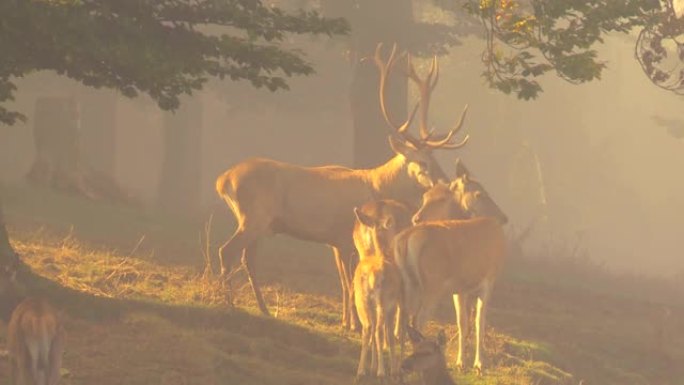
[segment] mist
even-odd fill
[[[608,38],[598,52],[608,63],[602,80],[582,85],[571,85],[551,75],[541,80],[545,90],[537,100],[523,101],[488,88],[482,79],[481,42],[471,38],[440,60],[441,78],[432,98],[430,120],[439,133],[451,128],[465,103],[470,106],[463,131],[472,137],[466,148],[439,152],[437,156],[445,172],[453,172],[455,159],[460,156],[512,220],[508,231],[517,232],[534,222],[531,238],[523,245],[528,253],[551,254],[563,246],[616,270],[666,276],[684,270],[679,242],[682,232],[684,205],[684,178],[679,177],[678,168],[684,165],[684,142],[669,135],[666,128],[657,124],[657,118],[675,120],[684,98],[652,86],[633,57],[633,38],[621,35]],[[353,142],[349,96],[352,71],[338,47],[310,40],[302,44],[318,73],[291,81],[291,91],[271,93],[243,83],[215,82],[192,97],[201,110],[201,119],[193,123],[200,133],[200,212],[208,212],[222,206],[214,190],[214,180],[221,172],[247,157],[266,157],[302,165],[353,164]],[[28,115],[28,122],[0,130],[0,179],[9,182],[22,181],[34,157],[32,132],[34,100],[49,95],[76,97],[83,111],[105,103],[114,108],[115,140],[114,177],[125,189],[149,205],[156,205],[162,164],[164,119],[171,113],[161,111],[145,96],[129,99],[107,90],[93,90],[44,71],[20,80],[15,108]],[[86,153],[91,163],[98,164],[98,153]],[[410,88],[410,104],[418,96]],[[386,133],[387,127],[367,127]],[[418,61],[425,69],[427,60]]]

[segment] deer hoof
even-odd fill
[[[476,365],[475,364],[474,369],[477,375],[481,377],[483,373],[482,366],[480,365]]]

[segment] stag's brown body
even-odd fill
[[[391,328],[397,321],[397,312],[402,302],[403,294],[401,275],[394,261],[391,244],[396,234],[410,225],[411,212],[407,206],[396,201],[381,200],[370,202],[355,210],[357,219],[354,230],[354,240],[360,255],[360,260],[355,270],[353,282],[355,304],[362,328],[362,346],[357,375],[362,376],[368,374],[368,352],[371,351],[371,371],[380,378],[386,376],[383,354],[384,341],[388,341],[391,375],[397,375],[403,350],[403,334],[399,328],[399,341],[396,341]],[[400,349],[398,356],[394,350],[395,341],[399,343]]]
[[[253,251],[253,245],[259,237],[277,233],[287,234],[300,239],[327,244],[333,248],[343,291],[343,320],[348,322],[352,319],[350,306],[351,282],[350,259],[355,250],[352,235],[354,224],[353,208],[375,198],[389,198],[417,205],[424,189],[418,181],[413,160],[417,159],[431,166],[435,173],[440,174],[439,167],[428,152],[407,153],[407,155],[399,154],[377,169],[357,170],[337,166],[303,167],[266,159],[251,159],[240,163],[227,171],[217,179],[217,191],[234,213],[239,225],[234,235],[220,250],[222,271],[234,264],[233,259],[244,249],[243,262],[248,271],[260,309],[268,315],[250,264],[250,255]]]
[[[265,314],[269,313],[261,294],[252,263],[255,242],[262,236],[277,233],[287,234],[300,239],[332,245],[342,288],[343,308],[342,325],[354,327],[352,299],[351,258],[355,250],[352,235],[354,223],[353,208],[373,199],[393,199],[415,207],[419,206],[421,193],[437,179],[445,175],[431,154],[434,149],[454,149],[465,145],[467,137],[460,143],[451,143],[453,136],[462,127],[466,109],[455,127],[441,138],[434,138],[427,124],[427,111],[429,103],[429,94],[436,84],[436,59],[427,78],[424,82],[411,70],[408,76],[420,85],[421,100],[404,124],[399,126],[392,123],[386,111],[383,97],[385,80],[394,60],[395,48],[386,64],[381,61],[379,45],[374,59],[380,70],[380,105],[385,119],[395,130],[390,137],[390,144],[396,155],[384,164],[372,169],[351,169],[339,166],[303,167],[267,159],[249,159],[236,165],[217,178],[217,193],[225,200],[237,219],[238,227],[232,237],[219,249],[222,275],[229,271],[240,253],[260,309]],[[419,105],[421,110],[420,138],[413,137],[407,131]]]
[[[406,169],[408,165],[403,156],[398,155],[383,166],[374,169],[358,170],[337,166],[303,167],[267,159],[255,158],[240,163],[226,172],[217,179],[217,191],[228,203],[236,215],[239,227],[248,227],[273,233],[284,233],[305,240],[328,244],[332,246],[342,246],[352,242],[351,236],[354,225],[353,209],[375,198],[389,198],[418,203],[424,190],[419,184],[409,177]],[[259,214],[250,217],[251,213]]]

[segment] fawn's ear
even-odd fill
[[[389,217],[384,218],[382,225],[384,229],[390,230],[391,229],[394,227],[395,221],[393,217],[391,216],[387,216]]]
[[[358,221],[364,225],[369,227],[373,227],[374,226],[374,222],[372,218],[366,214],[361,210],[355,206],[354,211],[355,215]]]
[[[438,333],[437,340],[437,342],[440,347],[443,348],[446,346],[447,340],[446,335],[443,329]]]
[[[407,326],[407,333],[411,342],[415,345],[425,340],[424,336],[417,330],[411,326]]]

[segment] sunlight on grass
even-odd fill
[[[339,287],[330,250],[325,247],[277,236],[260,244],[257,266],[264,296],[274,318],[261,317],[243,272],[236,274],[233,289],[235,309],[230,307],[224,291],[207,263],[216,263],[216,249],[233,226],[224,213],[214,215],[212,225],[199,220],[185,220],[83,201],[53,193],[40,193],[27,188],[13,188],[6,203],[13,245],[35,273],[102,302],[88,310],[94,302],[74,302],[68,309],[69,341],[64,364],[70,375],[64,378],[64,385],[99,384],[120,384],[122,368],[126,368],[125,384],[352,384],[359,352],[359,336],[341,330]],[[684,358],[684,340],[681,308],[674,299],[678,294],[661,295],[669,286],[652,285],[648,280],[622,278],[579,261],[519,259],[510,261],[495,289],[485,344],[485,375],[454,371],[456,330],[451,302],[447,300],[424,333],[431,336],[444,327],[451,340],[447,347],[447,361],[457,384],[490,385],[576,385],[583,379],[585,384],[646,384],[681,385],[684,374],[680,364]],[[465,362],[472,365],[473,343],[471,335],[466,345]],[[119,306],[117,311],[103,312],[106,306]],[[417,383],[417,376],[411,375],[407,383]],[[0,359],[0,376],[5,370]]]

